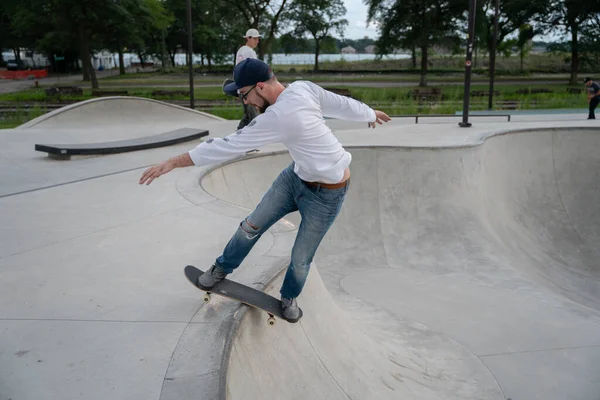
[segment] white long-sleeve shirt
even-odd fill
[[[188,153],[195,165],[200,166],[226,161],[254,149],[273,143],[281,143],[285,145],[295,163],[295,172],[303,180],[311,182],[338,183],[343,179],[345,169],[350,165],[351,155],[342,146],[325,122],[324,116],[358,122],[373,122],[377,119],[374,110],[359,101],[332,93],[311,82],[305,81],[296,81],[288,86],[279,96],[274,104],[268,107],[265,113],[258,116],[247,126],[226,137],[210,139],[200,144]]]

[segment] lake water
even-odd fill
[[[269,62],[274,65],[313,65],[315,54],[272,54],[272,61],[269,60],[268,55],[265,56],[265,61]],[[371,60],[375,59],[377,55],[371,54],[321,54],[319,57],[319,62],[334,61],[344,60],[348,62]],[[105,68],[112,68],[118,65],[118,53],[101,52],[97,54],[93,61],[94,67],[97,68],[101,65]],[[124,63],[126,67],[130,67],[132,63],[139,63],[139,59],[137,55],[129,53],[124,53]],[[405,59],[410,58],[410,54],[392,54],[383,56],[383,60]],[[175,61],[176,65],[186,65],[186,54],[175,54]],[[47,64],[47,60],[36,55],[36,63],[38,66]],[[11,52],[2,52],[4,60],[14,59],[14,54]],[[194,55],[194,63],[200,63],[202,58],[198,55]],[[25,63],[29,61],[23,53],[22,58]],[[233,64],[230,60],[229,64]]]
[[[315,54],[273,54],[271,64],[278,65],[310,65],[314,64]],[[376,54],[319,54],[319,62],[334,61],[344,60],[348,62],[359,61],[372,60],[376,58]],[[391,55],[383,56],[383,60],[403,59],[410,58],[410,54],[393,54]],[[178,54],[176,57],[176,63],[179,65],[185,65],[185,54]],[[194,56],[194,62],[200,62],[200,57]],[[265,54],[265,61],[269,63],[269,56]]]

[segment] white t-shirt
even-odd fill
[[[236,65],[240,62],[248,58],[257,58],[257,55],[255,51],[250,47],[246,45],[243,45],[238,51],[236,55]]]
[[[296,81],[288,86],[279,96],[276,102],[267,108],[266,112],[258,116],[242,129],[224,138],[212,138],[200,144],[188,153],[196,166],[212,164],[229,160],[246,152],[273,143],[282,143],[287,147],[292,158],[295,162],[295,172],[303,180],[311,182],[338,183],[343,179],[344,172],[351,162],[351,154],[344,149],[325,122],[324,116],[358,122],[373,122],[377,119],[374,110],[359,101],[332,93],[311,82],[305,81]]]

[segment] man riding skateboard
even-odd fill
[[[256,107],[262,112],[249,125],[226,137],[207,140],[190,151],[147,169],[140,178],[139,184],[149,184],[155,179],[175,168],[207,165],[226,161],[253,149],[273,143],[282,143],[287,147],[293,160],[292,164],[281,172],[255,209],[239,225],[237,230],[211,268],[198,279],[197,285],[204,290],[209,290],[239,266],[263,233],[287,214],[298,210],[302,218],[291,254],[291,259],[280,291],[283,315],[289,322],[296,322],[302,316],[296,299],[302,291],[314,256],[320,243],[339,213],[349,186],[351,154],[346,151],[325,123],[324,116],[360,122],[368,122],[370,127],[390,121],[390,117],[381,111],[373,110],[361,102],[332,93],[309,81],[297,81],[285,87],[277,80],[268,64],[256,59],[247,59],[235,66],[234,82],[224,87],[226,91],[239,94],[244,102]]]

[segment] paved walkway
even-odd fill
[[[90,82],[83,82],[83,74],[72,74],[70,75],[53,76],[39,80],[39,84],[42,86],[49,86],[56,85],[60,86],[69,85],[77,85],[87,87],[91,87]],[[29,89],[33,87],[35,81],[27,79],[17,80],[0,79],[0,94],[7,93],[16,92]],[[112,70],[107,70],[103,71],[96,71],[96,74],[99,79],[110,76],[118,75],[118,71]],[[130,69],[127,71],[134,71],[137,69]]]

